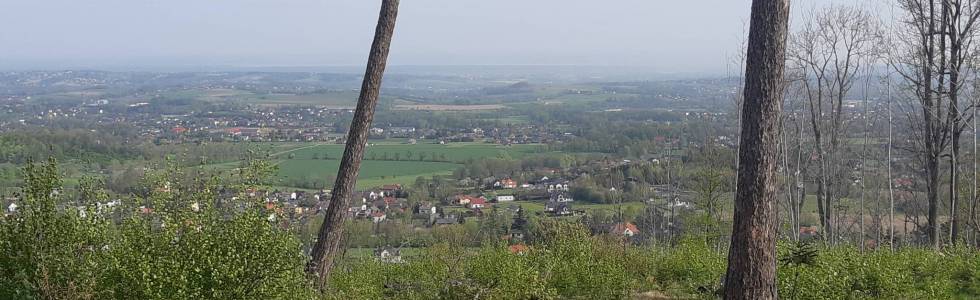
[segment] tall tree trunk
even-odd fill
[[[972,238],[972,244],[974,247],[978,246],[977,239],[980,229],[977,225],[977,205],[978,197],[977,193],[978,185],[978,169],[978,159],[977,155],[978,147],[978,138],[977,117],[977,100],[975,95],[972,99],[973,103],[972,113],[973,129],[973,183],[970,195],[971,195],[971,206],[969,216],[969,223],[973,224],[974,228]]]
[[[382,0],[379,18],[356,108],[348,136],[345,149],[324,221],[319,230],[316,242],[312,250],[312,257],[307,266],[307,272],[315,277],[319,290],[324,290],[335,262],[335,258],[340,251],[343,227],[352,194],[359,171],[359,166],[363,158],[368,132],[372,122],[379,95],[397,15],[399,0]]]
[[[942,103],[945,92],[946,82],[947,77],[943,75],[947,72],[947,52],[948,46],[945,34],[947,27],[948,10],[946,9],[947,1],[941,1],[939,25],[938,31],[933,33],[930,38],[934,39],[938,33],[938,47],[935,53],[938,54],[938,71],[934,73],[937,79],[935,93],[936,117],[939,122],[934,128],[936,136],[938,140],[934,145],[932,156],[928,165],[931,179],[935,182],[930,196],[929,213],[930,220],[929,225],[930,240],[935,250],[939,250],[942,245],[942,237],[940,233],[939,212],[939,189],[941,185],[939,171],[940,173],[941,158],[946,146],[944,132],[948,126],[940,115],[943,107]]]
[[[888,117],[888,133],[887,156],[887,174],[889,198],[889,220],[888,218],[889,242],[890,248],[893,252],[895,249],[895,239],[894,214],[895,210],[894,187],[894,182],[892,168],[892,153],[893,131],[893,117],[891,91],[891,79],[890,76],[887,80],[886,90]]]
[[[739,159],[738,180],[740,187],[736,195],[732,240],[729,252],[729,261],[725,282],[725,299],[777,299],[776,275],[777,203],[776,194],[780,113],[783,99],[785,57],[789,4],[789,0],[753,0],[747,56],[741,133],[742,141],[739,147]]]
[[[944,10],[948,12],[946,31],[945,31],[949,41],[949,65],[948,74],[949,88],[948,92],[949,104],[948,112],[950,116],[948,118],[950,123],[949,127],[951,143],[950,156],[950,193],[949,197],[950,201],[949,224],[949,241],[950,245],[955,245],[958,234],[958,222],[956,213],[959,199],[958,194],[959,175],[958,164],[959,146],[961,130],[960,127],[960,116],[958,104],[959,82],[959,76],[960,66],[958,61],[960,58],[960,46],[958,40],[957,24],[958,20],[958,10],[953,10],[952,3],[944,1]]]
[[[973,183],[971,191],[971,205],[969,218],[970,222],[974,227],[972,239],[972,244],[974,247],[978,246],[977,239],[979,233],[980,235],[980,226],[977,226],[977,209],[978,197],[977,193],[978,185],[978,174],[980,174],[978,167],[978,159],[977,155],[978,147],[978,133],[977,110],[977,100],[974,95],[973,100],[972,116],[973,120]]]
[[[869,85],[868,81],[871,75],[869,70],[865,82],[863,94],[864,98],[863,102],[864,110],[862,117],[864,122],[864,139],[862,144],[861,155],[861,187],[860,210],[860,226],[859,233],[860,237],[858,240],[862,252],[865,251],[866,243],[866,228],[865,219],[867,172],[867,159],[868,153],[867,149],[870,137],[869,131],[870,129],[868,109],[869,111],[869,104],[868,93]]]

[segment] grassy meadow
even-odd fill
[[[505,146],[483,143],[458,143],[438,144],[431,141],[423,141],[417,144],[410,144],[398,139],[369,142],[358,178],[358,188],[376,187],[385,184],[412,184],[418,176],[426,177],[450,175],[466,160],[484,158],[510,158],[517,159],[544,151],[544,147],[537,145],[525,145]],[[275,186],[290,187],[299,181],[313,181],[331,184],[337,173],[344,148],[343,144],[309,143],[263,143],[259,149],[269,152],[271,161],[278,166],[278,171],[272,179]],[[225,162],[209,166],[216,170],[228,170],[238,167],[238,162]]]

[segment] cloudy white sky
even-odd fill
[[[195,66],[303,66],[358,65],[365,61],[381,0],[0,0],[0,68],[12,69],[57,68],[139,68]],[[402,0],[390,61],[394,65],[576,65],[641,66],[664,72],[722,72],[746,27],[751,0]],[[834,1],[830,0],[793,1],[794,7]]]

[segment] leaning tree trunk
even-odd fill
[[[736,195],[733,233],[729,254],[729,260],[724,289],[725,299],[777,299],[776,273],[777,205],[776,198],[779,131],[784,82],[785,53],[789,7],[789,0],[753,0],[751,17],[744,91],[743,120],[741,131],[742,141],[739,148],[738,191]]]
[[[372,46],[356,109],[348,135],[346,145],[327,211],[312,251],[312,257],[307,266],[307,272],[314,276],[320,290],[325,288],[335,259],[341,247],[342,229],[363,156],[369,129],[371,125],[379,95],[383,75],[396,20],[399,0],[383,0]]]

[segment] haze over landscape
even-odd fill
[[[980,299],[980,0],[612,0],[84,0],[0,1],[0,299],[642,299]]]
[[[343,66],[363,64],[379,6],[377,1],[343,0],[337,1],[291,0],[280,1],[246,0],[194,1],[53,0],[49,1],[3,1],[0,5],[0,58],[0,69],[85,69],[189,71],[237,68]],[[451,1],[422,0],[403,7],[400,13],[398,30],[392,44],[391,65],[571,65],[630,66],[650,72],[724,74],[746,31],[750,0],[653,1],[627,0],[604,3],[589,0],[547,1],[500,0],[494,1],[463,0]],[[819,0],[795,5],[816,5],[830,0]]]

